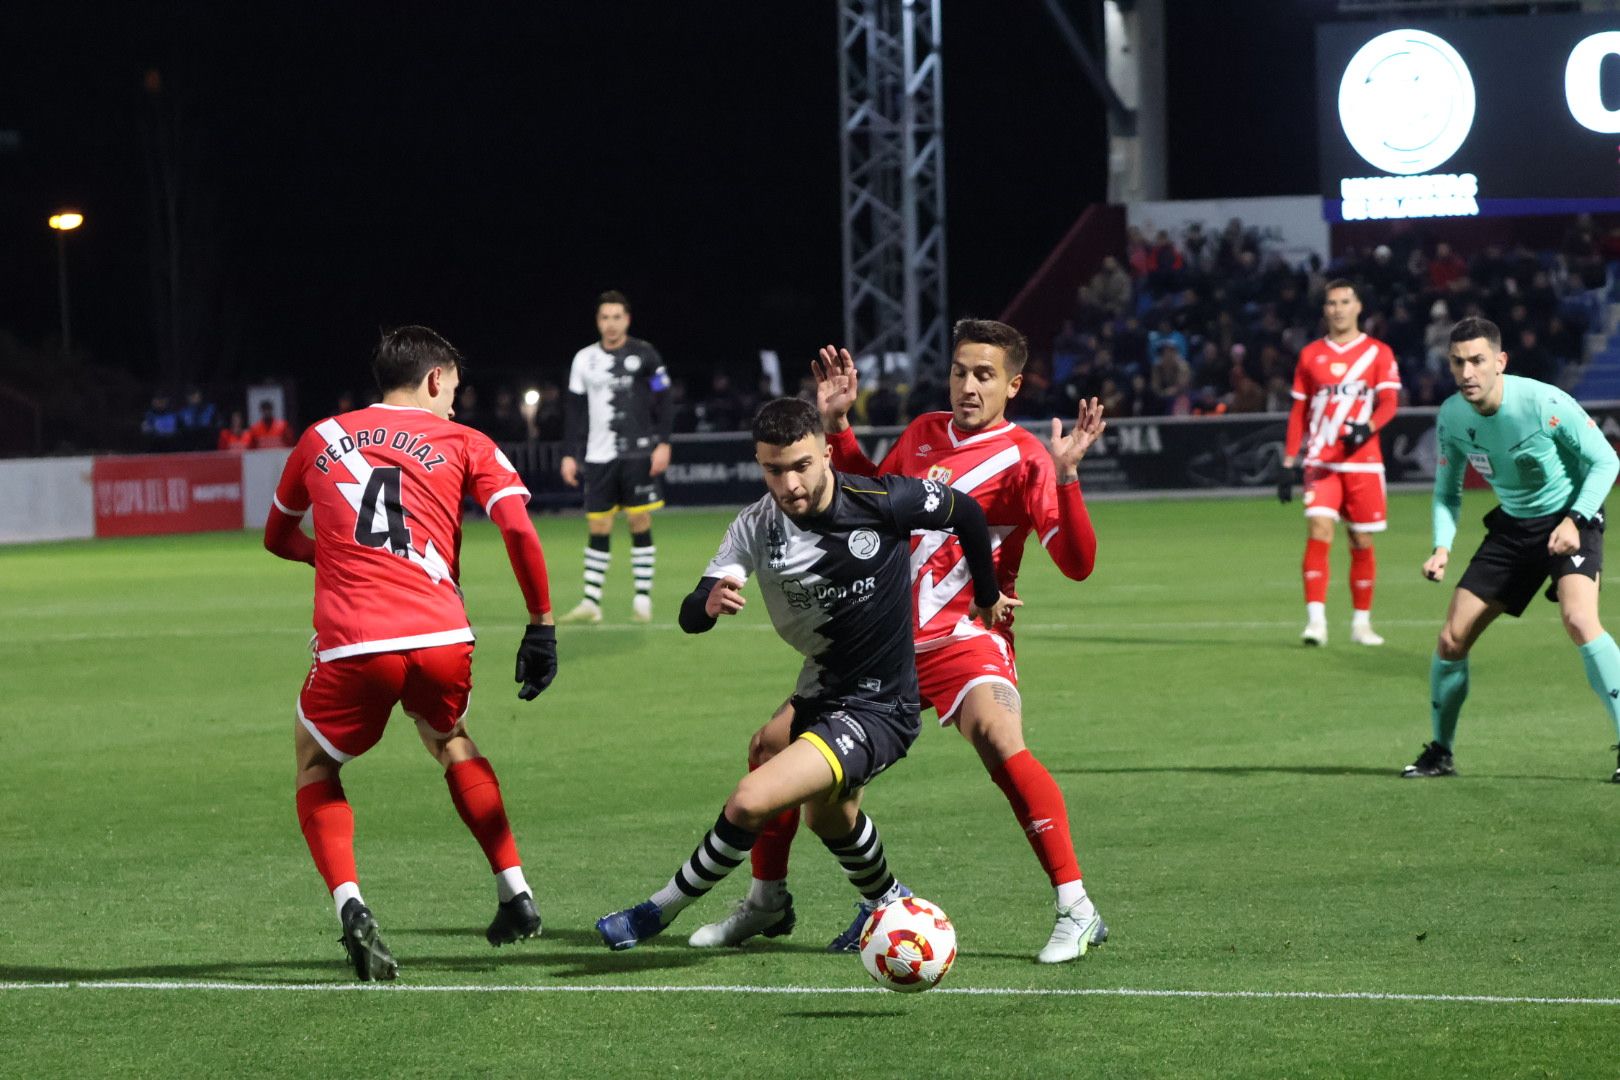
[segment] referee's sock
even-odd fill
[[[1610,634],[1606,632],[1599,637],[1578,647],[1585,669],[1589,684],[1602,701],[1616,727],[1618,741],[1620,738],[1620,648]]]
[[[1434,741],[1451,751],[1461,708],[1468,694],[1469,682],[1468,657],[1448,662],[1435,653],[1431,660],[1430,678],[1431,694],[1431,719]],[[1615,658],[1620,662],[1620,654]]]

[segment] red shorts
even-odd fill
[[[452,731],[466,713],[470,696],[473,643],[467,642],[405,651],[373,653],[313,663],[297,704],[297,718],[329,755],[341,763],[363,754],[378,742],[396,702],[402,705],[406,714],[442,733]]]
[[[1324,516],[1337,520],[1342,518],[1351,529],[1362,532],[1382,531],[1387,527],[1386,512],[1385,478],[1383,472],[1343,472],[1313,467],[1306,469],[1303,499],[1306,517]]]
[[[1003,683],[1017,689],[1017,674],[1012,646],[999,633],[982,633],[967,637],[950,639],[948,644],[917,652],[916,663],[923,708],[934,708],[942,726],[952,723],[963,700],[973,687],[987,683]]]

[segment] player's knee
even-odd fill
[[[1587,611],[1563,611],[1562,622],[1566,632],[1576,645],[1584,645],[1603,635],[1604,631],[1596,613]]]
[[[612,535],[614,516],[611,512],[598,517],[589,518],[587,523],[588,531],[591,535],[600,536]]]
[[[759,831],[777,808],[772,803],[771,798],[764,785],[753,781],[754,774],[749,774],[740,782],[727,802],[724,811],[726,818],[734,824],[750,831]]]
[[[652,517],[649,512],[639,512],[626,514],[629,530],[633,533],[645,533],[651,529]]]
[[[1453,627],[1448,625],[1441,630],[1436,649],[1437,653],[1442,660],[1451,661],[1461,660],[1467,656],[1468,646],[1464,638],[1455,631]]]

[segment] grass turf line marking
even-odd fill
[[[1107,633],[1142,630],[1264,630],[1298,628],[1299,620],[1272,620],[1268,621],[1195,621],[1052,623],[1019,622],[1015,628],[1018,632]],[[310,628],[272,630],[256,627],[189,627],[141,628],[138,633],[140,638],[194,638],[300,636],[307,640]],[[130,640],[133,631],[124,629],[56,633],[44,632],[18,637],[0,637],[0,645],[16,646],[110,640]],[[604,623],[568,629],[570,633],[590,634],[608,632],[640,633],[679,630],[674,623],[634,624]],[[1438,617],[1430,619],[1391,619],[1379,621],[1379,626],[1438,627],[1444,619]],[[475,632],[510,632],[522,630],[526,624],[482,623],[474,628]],[[727,631],[775,632],[772,625],[762,623],[728,625]]]
[[[881,987],[830,987],[726,985],[433,985],[338,983],[278,983],[260,984],[213,981],[57,981],[53,982],[0,982],[0,992],[38,990],[131,990],[164,991],[428,993],[687,993],[799,995],[885,994]],[[1067,997],[1316,1001],[1359,1001],[1437,1004],[1620,1006],[1620,998],[1398,993],[1346,991],[1234,991],[1116,988],[1006,988],[944,987],[930,992],[935,995],[966,996]]]

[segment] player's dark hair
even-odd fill
[[[957,321],[953,326],[952,352],[965,343],[985,344],[1003,349],[1008,377],[1020,375],[1028,360],[1028,344],[1023,334],[1012,326],[998,321],[983,319],[966,318]]]
[[[630,311],[630,305],[626,296],[621,292],[614,290],[609,290],[600,294],[597,299],[596,310],[605,304],[617,304],[622,306],[628,314]]]
[[[406,325],[383,331],[372,356],[372,372],[380,392],[385,394],[392,390],[415,388],[434,367],[454,368],[460,373],[465,373],[465,362],[458,350],[439,334],[428,327],[417,325]]]
[[[1363,303],[1364,299],[1358,286],[1352,281],[1346,278],[1335,278],[1326,283],[1323,293],[1324,297],[1329,293],[1338,289],[1349,289],[1358,301]]]
[[[766,402],[755,415],[751,430],[754,441],[774,446],[788,446],[812,434],[819,435],[824,434],[820,413],[814,405],[800,398],[782,397]]]
[[[1500,351],[1502,342],[1500,329],[1495,323],[1482,317],[1469,316],[1458,321],[1452,328],[1449,334],[1449,341],[1453,343],[1483,338],[1487,341],[1493,351]]]

